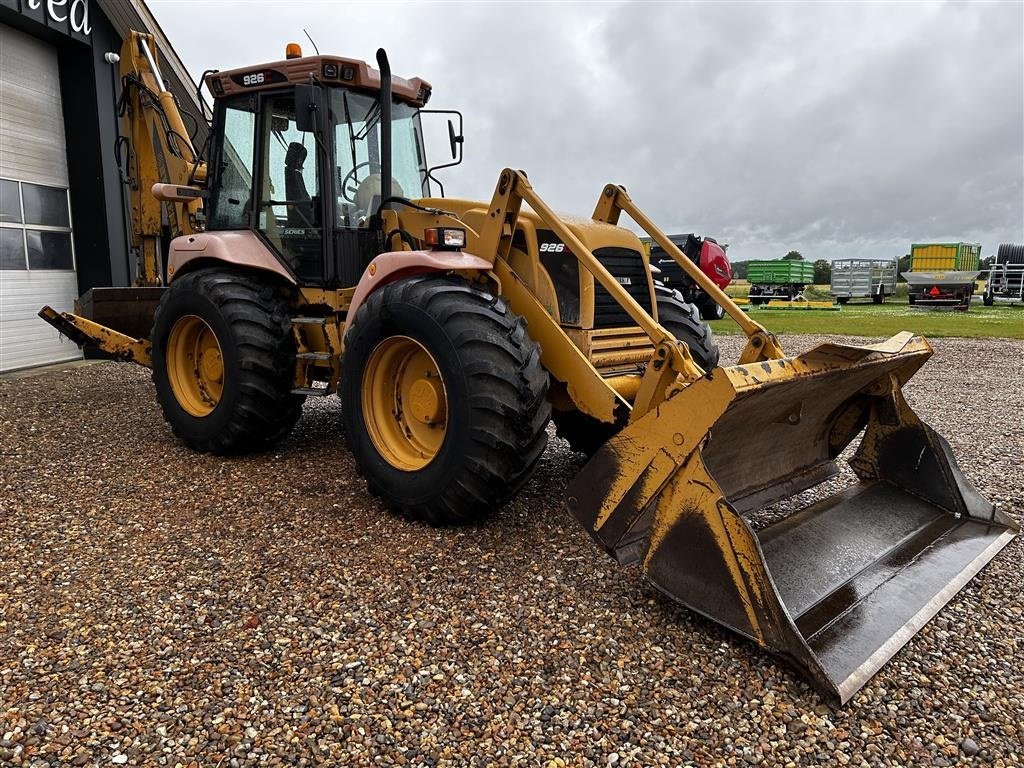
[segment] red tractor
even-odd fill
[[[656,266],[662,273],[655,277],[666,286],[680,292],[686,301],[695,304],[698,308],[702,318],[706,320],[720,319],[725,315],[722,307],[709,297],[683,269],[657,243],[652,243],[650,258],[652,266]],[[724,248],[712,237],[701,237],[693,234],[669,235],[670,240],[708,276],[720,289],[725,290],[732,280],[732,269]]]

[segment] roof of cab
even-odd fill
[[[312,76],[329,85],[340,85],[378,93],[380,86],[380,72],[364,61],[334,56],[317,55],[290,59],[212,73],[206,76],[207,88],[217,98],[247,92],[271,89],[286,83],[309,83]],[[425,105],[430,96],[432,86],[426,81],[417,77],[409,79],[392,76],[392,91],[395,98],[417,107]]]

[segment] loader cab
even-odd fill
[[[384,249],[380,220],[376,215],[382,205],[383,171],[390,166],[391,195],[413,199],[431,196],[431,177],[424,147],[421,112],[431,90],[424,81],[395,79],[389,111],[382,109],[380,74],[363,63],[317,56],[251,69],[212,74],[207,81],[216,98],[211,142],[208,202],[208,231],[252,229],[303,284],[335,288],[355,286],[369,262]],[[391,112],[391,162],[385,157],[381,115]]]

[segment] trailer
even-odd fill
[[[965,311],[969,308],[978,275],[981,250],[981,245],[977,243],[931,243],[911,245],[911,270],[902,274],[908,285],[908,302],[912,305],[938,308],[942,307]]]
[[[876,304],[881,304],[886,296],[894,296],[897,273],[897,260],[842,259],[832,262],[830,292],[838,304],[845,304],[852,299],[869,298]]]
[[[1003,300],[1024,302],[1024,245],[1018,244],[1002,244],[998,247],[996,258],[989,271],[983,296],[983,303],[987,306],[992,306],[996,300]]]
[[[747,266],[747,278],[751,285],[748,295],[751,305],[758,305],[767,303],[773,299],[792,301],[801,295],[808,284],[813,284],[814,274],[814,263],[802,260],[781,260],[750,261]]]

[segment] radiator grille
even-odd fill
[[[652,313],[649,285],[649,276],[640,253],[630,249],[618,247],[608,247],[595,250],[594,255],[603,266],[619,281],[622,286],[645,311]],[[636,324],[601,284],[595,280],[594,328],[606,328],[636,325]]]

